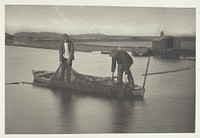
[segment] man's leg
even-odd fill
[[[68,82],[70,82],[71,78],[71,72],[72,60],[70,60],[70,61],[67,65],[66,73],[67,81]]]
[[[67,66],[67,60],[63,58],[61,65],[61,73],[60,80],[64,82],[65,80],[65,73]]]
[[[118,83],[122,83],[123,76],[124,68],[123,66],[119,64],[118,67],[118,74],[117,79]]]
[[[133,89],[135,84],[134,81],[134,80],[131,72],[129,68],[128,71],[128,75],[127,73],[128,77],[128,80],[130,84],[130,85]]]
[[[61,69],[60,80],[63,81],[64,81],[65,75],[65,66],[66,66],[64,62],[62,62],[61,65]]]

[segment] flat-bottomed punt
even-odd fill
[[[43,86],[44,84],[49,87],[55,87],[65,89],[68,91],[72,90],[76,92],[87,94],[98,95],[109,97],[143,97],[145,90],[146,89],[136,85],[134,89],[131,88],[128,83],[119,84],[114,80],[110,77],[100,77],[82,74],[79,73],[73,69],[72,68],[71,75],[71,82],[64,82],[59,80],[58,77],[54,77],[59,75],[59,74],[52,71],[42,71],[32,70],[33,76],[35,81]]]

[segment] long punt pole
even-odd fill
[[[181,68],[183,69],[179,69],[168,71],[159,72],[147,73],[146,75],[155,75],[160,74],[171,73],[181,71],[192,69],[193,68]],[[146,76],[144,75],[146,74],[142,74],[142,76]]]
[[[145,75],[143,83],[143,89],[145,87],[146,79],[149,66],[150,60],[150,56],[149,56],[146,68]]]

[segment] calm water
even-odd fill
[[[170,70],[189,67],[193,69],[179,72],[157,75],[147,77],[146,92],[143,99],[126,100],[120,99],[114,99],[102,98],[85,95],[75,94],[71,94],[66,91],[49,89],[26,84],[14,85],[5,85],[5,130],[7,134],[39,134],[44,133],[48,134],[53,133],[57,134],[62,133],[118,133],[122,132],[126,133],[145,132],[167,132],[171,133],[188,132],[195,132],[195,71],[194,69],[195,63],[192,61],[162,60],[151,57],[149,72],[153,72]],[[31,69],[46,70],[56,70],[58,66],[58,51],[50,50],[6,46],[5,82],[23,81],[32,82],[33,78],[31,73]],[[110,68],[111,59],[106,55],[95,53],[90,53],[76,52],[73,67],[81,73],[102,76],[111,76]],[[142,75],[145,71],[147,58],[143,57],[133,57],[134,61],[132,71],[135,81],[138,85],[142,85],[143,81]]]
[[[103,41],[105,42],[101,41],[103,42],[99,41],[101,42],[82,42],[85,44],[97,45],[110,46],[121,46],[121,47],[125,46],[140,47],[147,47],[151,48],[152,46],[152,42],[150,41],[107,41],[109,42]]]

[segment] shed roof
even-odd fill
[[[155,41],[160,41],[166,38],[172,38],[172,36],[161,36],[152,40]]]

